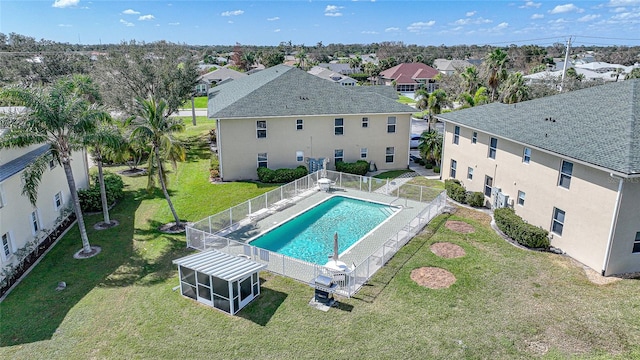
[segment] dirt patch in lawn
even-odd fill
[[[447,259],[456,258],[462,257],[466,255],[466,253],[464,249],[458,245],[446,242],[438,242],[430,245],[430,250],[436,255]]]
[[[459,221],[450,220],[445,223],[445,226],[450,230],[460,233],[467,234],[475,232],[475,230],[473,226],[464,222],[460,221]]]
[[[420,267],[422,268],[413,269],[409,277],[419,285],[432,289],[441,289],[450,287],[456,280],[455,276],[450,271],[435,267]]]
[[[491,216],[483,211],[472,209],[464,207],[458,206],[456,210],[456,215],[464,218],[471,219],[475,220],[484,225],[488,226],[491,222]]]

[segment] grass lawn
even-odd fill
[[[397,177],[405,173],[412,172],[412,170],[393,170],[389,171],[383,172],[372,177],[375,177],[373,178],[386,179],[392,179]]]
[[[415,100],[409,97],[404,96],[400,95],[397,101],[404,104],[415,104],[416,102]]]
[[[208,97],[206,96],[203,96],[199,97],[195,97],[194,102],[195,108],[198,109],[206,109],[207,107],[208,101]],[[191,101],[189,100],[184,103],[183,102],[182,108],[187,109],[191,109]]]
[[[636,280],[621,280],[608,285],[596,285],[588,281],[582,268],[563,256],[522,250],[507,243],[490,229],[487,215],[466,209],[438,217],[404,248],[352,299],[340,299],[340,306],[325,313],[307,306],[313,292],[308,285],[264,272],[261,296],[233,317],[183,297],[172,289],[178,285],[176,270],[170,261],[191,252],[185,248],[185,235],[166,236],[155,231],[157,226],[172,219],[160,191],[150,194],[143,190],[146,178],[126,178],[126,198],[112,210],[112,217],[120,221],[119,227],[97,232],[91,226],[100,220],[100,214],[86,217],[91,243],[102,247],[102,253],[88,260],[74,260],[71,255],[82,246],[75,226],[0,306],[0,359],[59,359],[110,358],[173,359],[195,354],[200,358],[291,359],[343,358],[354,359],[447,359],[455,358],[490,359],[522,359],[540,356],[548,358],[640,358],[640,283]],[[252,183],[209,184],[207,180],[208,159],[193,140],[188,161],[179,165],[177,173],[171,176],[171,192],[180,217],[195,221],[271,189]],[[433,290],[416,285],[409,277],[412,270],[424,266],[440,267],[453,273],[457,280],[449,289]],[[435,242],[451,242],[464,248],[466,256],[454,259],[438,258],[428,247]],[[448,219],[470,223],[476,230],[470,234],[455,233],[443,226]],[[185,138],[203,135],[212,124],[200,123],[201,129],[188,129]],[[67,288],[60,292],[54,290],[58,281],[67,281]]]

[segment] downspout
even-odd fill
[[[609,262],[612,245],[620,206],[621,201],[623,184],[624,178],[619,177],[619,182],[616,199],[616,203],[613,214],[612,219],[607,246],[604,258],[602,272],[602,276],[605,276],[605,272],[609,266]],[[616,176],[612,173],[610,173],[611,178],[616,178]]]
[[[442,167],[444,159],[445,150],[446,142],[447,126],[447,122],[445,119],[444,123],[443,136],[442,148],[440,162],[440,169],[439,180],[443,180],[443,174],[442,176],[443,171]]]
[[[216,119],[216,140],[217,152],[219,167],[219,175],[222,180],[224,180],[223,169],[222,155],[221,136],[220,119]]]

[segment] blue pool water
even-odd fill
[[[321,265],[326,265],[329,256],[333,253],[334,233],[338,232],[339,242],[339,252],[342,253],[369,232],[393,214],[392,208],[386,205],[339,196],[334,196],[277,227],[250,242],[251,245],[309,262]]]

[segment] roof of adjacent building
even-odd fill
[[[7,179],[23,170],[37,158],[49,150],[50,145],[44,145],[37,148],[4,164],[0,164],[0,183]]]
[[[245,118],[291,116],[365,114],[413,113],[415,109],[382,95],[371,92],[356,91],[349,86],[343,86],[317,77],[302,70],[284,65],[278,65],[249,76],[213,88],[209,93],[208,112],[210,118]]]
[[[640,174],[640,79],[607,84],[510,105],[499,103],[495,103],[438,115],[440,119],[528,145],[623,174]]]
[[[465,60],[455,59],[451,60],[445,59],[435,59],[433,64],[436,69],[440,71],[463,71],[464,69],[473,65],[469,62]]]
[[[229,79],[235,79],[247,76],[247,74],[228,68],[223,67],[208,73],[201,76],[197,79],[198,82],[202,81],[211,82],[218,82],[222,80]]]
[[[188,256],[173,260],[174,264],[188,268],[217,278],[231,282],[238,280],[257,272],[267,267],[267,265],[258,263],[249,259],[231,255],[214,250],[210,250],[193,254]]]
[[[423,63],[403,63],[383,71],[380,74],[383,78],[395,80],[397,84],[408,84],[417,83],[416,79],[431,79],[438,75],[439,71]]]
[[[343,82],[352,83],[356,83],[356,80],[346,75],[333,71],[329,69],[318,66],[313,66],[307,73],[311,74],[320,78],[334,82],[345,83]]]

